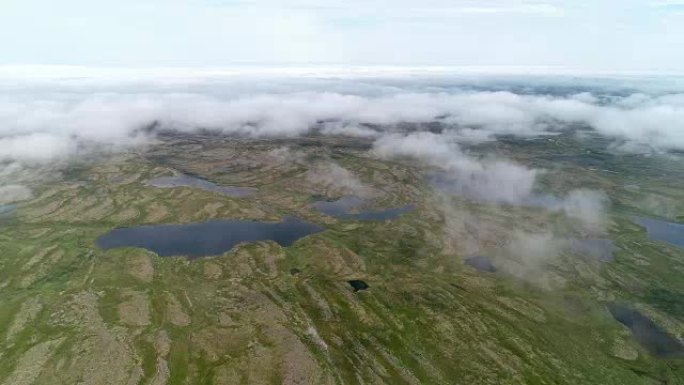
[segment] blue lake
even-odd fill
[[[300,238],[323,231],[323,227],[291,217],[286,217],[280,222],[265,222],[242,220],[214,220],[200,223],[182,224],[147,225],[135,227],[114,229],[98,238],[96,244],[104,250],[122,247],[138,247],[150,250],[161,256],[186,256],[193,258],[222,254],[230,250],[239,243],[271,240],[283,246],[289,246]]]
[[[189,187],[196,188],[208,191],[214,192],[233,197],[245,197],[255,192],[256,190],[252,188],[228,186],[221,186],[200,178],[193,177],[188,175],[179,175],[175,176],[161,177],[151,179],[147,183],[152,186],[160,188]]]
[[[634,217],[634,221],[638,224],[646,228],[649,239],[666,242],[679,247],[684,247],[684,224],[674,223],[656,219],[636,216],[638,217]]]
[[[353,196],[347,196],[334,201],[319,201],[312,204],[313,207],[323,214],[340,219],[350,220],[371,221],[381,221],[398,218],[401,214],[412,211],[416,208],[411,204],[393,208],[372,210],[361,210],[365,203],[363,199]]]
[[[636,310],[626,305],[612,303],[607,306],[610,313],[616,320],[630,329],[635,340],[647,350],[651,354],[657,357],[669,358],[670,357],[684,357],[684,345],[678,340],[656,325],[653,321]]]

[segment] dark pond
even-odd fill
[[[354,292],[357,292],[363,290],[367,290],[370,286],[365,282],[361,280],[349,280],[348,282],[350,285],[354,290]]]
[[[315,202],[312,206],[322,213],[326,215],[341,219],[351,220],[372,221],[381,221],[398,218],[401,214],[414,210],[415,206],[410,204],[399,207],[386,209],[374,210],[359,210],[364,204],[364,200],[358,197],[352,196],[347,196],[334,201],[321,201]]]
[[[465,259],[465,263],[470,266],[479,271],[484,272],[496,272],[497,269],[486,256],[474,256]]]
[[[188,175],[177,175],[179,176],[160,177],[151,179],[147,183],[152,186],[161,188],[186,187],[191,187],[214,192],[234,197],[244,197],[253,193],[255,189],[251,188],[228,186],[221,186],[200,178],[193,177]]]
[[[684,224],[674,223],[651,218],[642,217],[634,217],[634,221],[638,224],[646,228],[649,239],[653,240],[662,241],[681,247],[684,247]]]
[[[0,205],[0,218],[6,218],[11,217],[14,213],[16,209],[16,206],[12,205]]]
[[[676,357],[684,357],[684,345],[678,340],[662,329],[646,316],[624,304],[609,304],[608,309],[613,317],[619,322],[628,327],[631,331],[636,341],[640,344],[651,354],[657,357],[667,358]]]
[[[570,247],[572,251],[578,254],[594,258],[602,262],[611,262],[614,258],[613,254],[615,247],[612,241],[608,239],[574,239],[570,241]]]
[[[199,223],[175,225],[150,225],[128,228],[117,228],[103,235],[97,239],[97,245],[105,250],[120,247],[138,247],[150,250],[161,256],[187,256],[191,258],[221,254],[228,251],[241,242],[251,242],[267,240],[271,240],[283,246],[289,246],[295,241],[305,236],[323,231],[323,227],[291,217],[286,217],[280,222],[264,222],[241,220],[215,220]]]

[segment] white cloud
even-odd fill
[[[532,233],[528,233],[517,231],[513,235],[511,240],[507,247],[508,254],[517,258],[524,265],[529,268],[533,266],[540,267],[540,264],[547,262],[558,256],[562,249],[562,242],[550,232]]]
[[[591,233],[600,233],[604,230],[605,208],[609,201],[605,193],[584,189],[572,190],[562,198],[535,193],[538,171],[503,159],[491,159],[479,160],[464,154],[448,134],[435,134],[428,132],[419,132],[406,135],[396,134],[384,135],[374,142],[374,152],[381,157],[408,157],[415,158],[443,171],[436,182],[440,189],[474,200],[515,205],[538,206],[554,211],[561,211],[570,218],[577,220],[583,229]]]
[[[164,127],[187,131],[203,128],[215,129],[225,133],[259,137],[303,135],[317,128],[322,134],[378,137],[406,130],[405,123],[427,124],[439,120],[449,141],[469,143],[491,140],[502,134],[529,137],[558,133],[573,124],[586,125],[607,136],[629,142],[633,148],[684,149],[684,92],[655,95],[643,93],[608,98],[586,92],[564,96],[518,94],[508,91],[465,91],[457,87],[445,87],[456,80],[448,75],[392,75],[355,78],[273,75],[250,75],[228,76],[224,74],[216,77],[174,77],[143,81],[138,78],[126,81],[111,78],[99,82],[99,77],[75,80],[3,79],[2,85],[12,91],[0,98],[0,160],[48,161],[73,154],[85,144],[127,146],[139,144],[146,138],[139,130],[155,120]],[[415,136],[410,151],[415,151],[421,140],[434,141],[427,136]],[[602,83],[595,82],[598,92],[603,92]],[[486,163],[493,173],[498,165]],[[530,85],[533,90],[536,84],[532,78]]]
[[[37,133],[32,133],[25,135],[0,138],[0,161],[23,161],[29,163],[40,163],[49,162],[55,159],[60,158],[67,157],[75,153],[77,146],[75,141],[68,137],[49,134]]]
[[[24,186],[20,185],[7,185],[3,186],[0,186],[0,205],[21,201],[27,200],[32,198],[32,193],[30,189]]]
[[[537,171],[503,160],[479,161],[463,154],[457,144],[446,135],[440,135],[427,132],[420,132],[407,135],[394,134],[381,137],[374,143],[374,150],[376,154],[386,157],[411,157],[419,159],[445,171],[450,190],[460,195],[481,200],[504,203],[519,203],[532,194]]]
[[[369,186],[363,183],[357,176],[347,169],[333,162],[327,162],[323,163],[319,163],[309,170],[306,175],[307,181],[315,186],[319,186],[329,191],[333,194],[347,195],[351,195],[363,198],[372,198],[375,194],[374,190]]]
[[[559,208],[569,217],[579,220],[590,232],[601,232],[604,230],[606,218],[606,210],[609,200],[605,193],[583,189],[577,189],[569,192],[567,196],[560,202]]]

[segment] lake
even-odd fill
[[[188,187],[196,188],[208,191],[214,192],[233,197],[245,197],[255,192],[256,190],[252,188],[228,186],[221,186],[200,178],[187,175],[178,175],[176,176],[158,177],[150,180],[146,183],[150,186],[161,188]]]
[[[323,227],[291,217],[286,217],[280,222],[266,222],[243,220],[213,220],[199,223],[181,224],[147,225],[135,227],[114,229],[98,238],[96,242],[98,246],[105,250],[121,247],[138,247],[150,250],[163,257],[170,256],[186,256],[193,258],[222,254],[230,250],[239,243],[271,240],[283,246],[289,246],[300,238],[323,231]]]
[[[401,214],[412,211],[416,208],[411,204],[393,208],[372,210],[360,210],[359,208],[364,206],[365,200],[354,196],[346,196],[334,201],[319,201],[312,204],[315,209],[324,214],[330,216],[340,219],[350,220],[371,221],[381,221],[398,218]]]
[[[621,304],[612,303],[608,305],[608,310],[615,319],[630,329],[635,340],[645,348],[651,354],[657,357],[667,358],[676,357],[684,357],[684,345],[657,325],[650,319],[631,307]]]
[[[679,247],[684,247],[684,224],[674,223],[656,219],[637,216],[633,218],[636,223],[646,228],[649,239],[666,242]]]

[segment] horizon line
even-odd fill
[[[660,70],[647,69],[641,70],[620,70],[590,69],[566,66],[553,66],[543,65],[535,66],[513,65],[407,65],[385,64],[356,65],[334,64],[236,64],[221,66],[100,66],[76,65],[27,64],[0,65],[0,78],[87,78],[110,77],[183,77],[224,76],[298,76],[305,77],[354,76],[358,77],[392,75],[451,75],[552,76],[567,76],[636,77],[640,76],[659,77],[684,77],[684,71]]]

